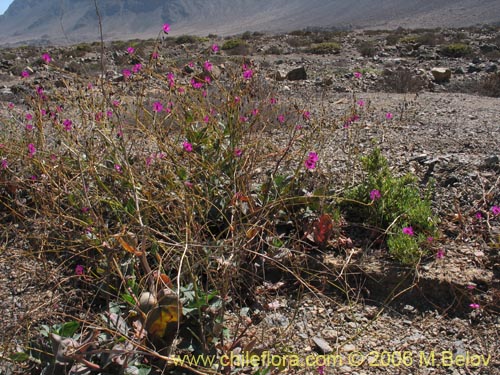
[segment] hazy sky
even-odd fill
[[[13,1],[14,0],[0,0],[0,14],[3,14],[8,7]]]

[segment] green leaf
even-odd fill
[[[76,332],[79,328],[80,326],[79,322],[75,321],[70,321],[72,322],[67,322],[62,325],[59,331],[60,336],[67,337],[72,337]]]
[[[12,361],[17,362],[24,362],[28,360],[29,359],[29,355],[27,353],[23,352],[18,352],[11,354],[9,357]]]
[[[135,305],[135,301],[133,297],[129,294],[127,293],[125,293],[121,295],[121,298],[126,302],[131,305]]]

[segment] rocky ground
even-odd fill
[[[428,259],[415,272],[395,266],[382,251],[366,248],[366,242],[353,238],[355,246],[344,253],[320,253],[321,264],[335,270],[339,280],[322,284],[320,275],[312,284],[316,288],[299,292],[292,280],[284,278],[263,286],[258,305],[252,308],[252,325],[244,334],[239,346],[260,353],[269,350],[275,353],[298,354],[301,359],[312,353],[339,355],[336,364],[287,369],[287,373],[369,374],[500,374],[500,283],[500,220],[491,216],[490,205],[500,203],[500,127],[498,87],[490,85],[500,62],[500,40],[497,30],[484,29],[406,32],[360,32],[328,37],[340,44],[340,53],[312,54],[309,47],[323,36],[302,34],[273,36],[255,35],[245,40],[245,49],[257,70],[266,75],[281,97],[310,108],[312,115],[331,119],[331,138],[323,140],[322,156],[330,161],[324,168],[342,179],[347,173],[346,155],[338,146],[346,135],[339,118],[354,101],[363,100],[367,120],[357,134],[356,143],[360,153],[376,139],[395,172],[414,172],[424,182],[435,178],[434,210],[442,220],[440,244],[445,254],[441,259]],[[0,328],[4,356],[34,334],[34,327],[54,311],[81,304],[68,293],[67,280],[59,280],[57,267],[47,260],[28,257],[21,249],[3,248],[0,253],[0,304],[3,315]],[[24,89],[18,74],[28,67],[35,72],[30,79],[48,83],[48,76],[38,61],[41,50],[27,48],[0,51],[0,98],[3,112],[9,102],[22,105]],[[66,47],[50,50],[56,64],[69,71],[97,73],[100,62],[96,47],[73,49]],[[214,41],[223,44],[223,40],[214,39],[193,44],[171,44],[167,58],[184,64],[186,49],[193,53],[209,48]],[[118,49],[109,53],[107,75],[118,82],[121,78],[123,52]],[[464,56],[447,56],[442,49],[451,43],[466,43],[472,50]],[[219,59],[242,60],[236,51],[226,50]],[[226,322],[237,331],[237,314],[227,313]],[[0,372],[11,373],[13,367],[0,362]],[[346,295],[334,292],[339,284],[349,291]],[[385,120],[386,112],[394,113],[398,121]],[[482,212],[483,219],[476,219],[477,212]]]

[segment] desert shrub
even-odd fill
[[[267,48],[265,52],[266,54],[275,55],[281,55],[283,52],[281,48],[278,46],[274,45],[272,47],[271,45],[268,49]]]
[[[495,72],[497,73],[492,73],[482,78],[479,82],[477,86],[477,92],[481,95],[493,97],[500,97],[500,72]]]
[[[224,42],[221,48],[221,49],[226,50],[230,50],[241,46],[246,44],[243,40],[239,39],[233,39],[230,39]]]
[[[333,42],[322,42],[324,43],[315,44],[310,47],[307,51],[310,53],[315,54],[332,54],[339,53],[341,49],[341,47],[339,43]]]
[[[235,38],[237,39],[230,39],[224,42],[221,48],[222,50],[226,51],[227,54],[232,55],[246,55],[250,54],[251,50],[251,49],[247,42],[241,39]]]
[[[398,33],[391,33],[387,35],[385,41],[386,39],[386,44],[390,46],[395,45],[399,42],[402,37],[402,35]]]
[[[363,204],[358,207],[348,207],[346,218],[354,217],[374,227],[378,228],[387,233],[387,244],[391,255],[401,263],[411,265],[415,265],[426,252],[427,238],[437,235],[437,220],[432,213],[430,196],[432,190],[429,185],[427,191],[421,193],[418,185],[417,178],[410,174],[399,177],[394,176],[390,170],[387,161],[377,147],[369,155],[362,157],[361,161],[365,175],[363,182],[348,192],[347,197]]]
[[[175,43],[179,45],[182,44],[194,44],[198,42],[198,37],[191,35],[182,35],[175,38]]]
[[[312,42],[308,37],[304,36],[293,36],[286,39],[286,43],[292,47],[296,48],[301,47],[310,46]]]
[[[440,51],[442,55],[449,57],[454,57],[454,58],[471,56],[472,52],[472,48],[468,45],[463,43],[454,43],[443,46]]]
[[[391,92],[404,93],[413,92],[417,92],[423,89],[427,85],[425,77],[420,76],[416,75],[412,69],[403,67],[400,67],[396,69],[384,69],[382,76],[382,84],[385,90]]]
[[[372,57],[376,55],[378,50],[378,48],[376,44],[372,41],[362,41],[357,44],[357,49],[363,57]]]
[[[439,33],[437,33],[433,31],[429,31],[424,33],[417,36],[416,41],[418,43],[422,45],[433,46],[435,46],[441,44],[444,40],[443,36]]]

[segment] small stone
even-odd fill
[[[306,80],[307,78],[307,74],[305,68],[306,67],[301,67],[292,70],[287,73],[286,78],[288,80],[293,81],[302,80]]]
[[[343,347],[343,351],[346,352],[352,352],[356,350],[356,349],[355,345],[351,344],[347,344]]]
[[[312,338],[312,340],[316,346],[320,353],[324,354],[328,354],[332,352],[333,352],[333,350],[326,340],[325,340],[321,338],[316,336]]]

